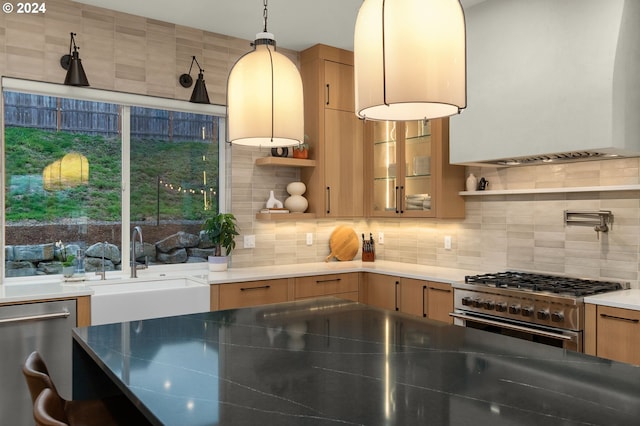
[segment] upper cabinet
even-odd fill
[[[353,52],[322,45],[317,45],[301,52],[300,59],[304,93],[305,121],[305,131],[311,154],[317,161],[316,167],[301,170],[301,178],[307,185],[309,211],[315,213],[317,217],[360,217],[364,216],[363,153],[363,123],[354,114],[354,91]]]
[[[449,155],[449,119],[411,122],[367,122],[365,129],[365,162],[367,166],[365,174],[367,207],[369,216],[382,217],[416,217],[463,218],[465,214],[464,200],[458,193],[464,186],[464,167],[450,165],[448,161]]]

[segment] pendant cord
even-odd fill
[[[264,28],[263,32],[267,33],[267,23],[268,15],[267,4],[267,0],[264,0],[263,4],[264,4],[263,16]]]

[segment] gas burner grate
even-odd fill
[[[542,274],[509,271],[503,272],[477,275],[471,276],[465,276],[465,283],[500,288],[516,289],[525,291],[538,292],[545,292],[570,295],[578,297],[623,289],[622,284],[617,282],[611,282],[550,275]]]

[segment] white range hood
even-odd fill
[[[450,160],[452,164],[483,165],[508,165],[607,158],[614,156],[640,156],[640,0],[487,0],[466,10],[467,50],[468,107],[462,114],[451,119]]]

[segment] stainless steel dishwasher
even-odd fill
[[[27,356],[34,350],[38,350],[47,364],[51,376],[61,395],[66,398],[71,398],[72,368],[72,344],[71,329],[76,326],[76,300],[65,300],[0,306],[0,424],[9,424],[19,426],[33,425],[32,405],[30,395],[22,371],[22,366]]]

